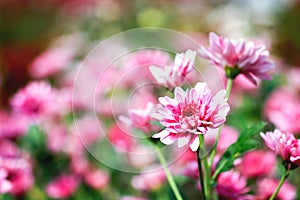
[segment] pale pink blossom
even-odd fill
[[[99,190],[104,188],[108,185],[109,181],[109,177],[108,173],[102,170],[98,169],[89,169],[84,176],[84,179],[87,184],[93,188]]]
[[[126,72],[126,83],[131,84],[135,82],[137,82],[137,80],[149,80],[153,77],[149,71],[149,66],[153,65],[160,66],[164,66],[168,64],[169,64],[170,57],[169,54],[160,50],[140,50],[136,52],[135,52],[125,59],[125,69],[123,73],[124,75]]]
[[[145,145],[140,144],[135,146],[134,146],[128,154],[128,160],[131,165],[137,168],[143,168],[155,162],[156,158],[156,156],[155,151],[151,148]]]
[[[14,112],[16,112],[25,115],[25,116],[34,117],[34,118],[47,115],[51,113],[50,105],[53,103],[55,97],[53,91],[51,87],[47,82],[40,81],[36,81],[30,83],[24,88],[17,92],[13,98],[12,97],[11,104]]]
[[[279,180],[274,179],[270,178],[267,178],[260,180],[257,185],[257,192],[256,194],[257,198],[255,199],[259,200],[262,200],[269,199],[272,195],[276,189],[279,183]],[[296,188],[292,185],[289,182],[285,181],[276,197],[276,199],[281,200],[295,200],[296,198]]]
[[[252,83],[256,84],[254,77],[257,77],[263,79],[271,79],[270,70],[274,69],[274,64],[267,60],[269,56],[269,53],[263,45],[256,45],[252,42],[247,42],[243,40],[236,41],[216,35],[215,33],[210,33],[209,38],[209,43],[210,43],[208,48],[202,47],[199,51],[200,56],[209,60],[215,65],[219,67],[225,68],[229,68],[237,70],[236,74],[234,76],[229,78],[235,78],[235,76],[239,74],[244,74]]]
[[[47,184],[46,188],[46,192],[49,197],[54,198],[66,198],[70,196],[74,193],[77,188],[79,184],[79,182],[78,178],[71,174],[64,174],[54,179],[54,180]]]
[[[156,166],[151,166],[147,168],[146,167],[145,172],[141,172],[141,174],[134,176],[131,182],[132,185],[135,189],[140,190],[149,191],[154,190],[159,188],[165,183],[166,177],[164,172],[163,169],[154,169],[158,167]]]
[[[253,177],[259,177],[271,174],[275,171],[276,162],[276,158],[272,152],[258,151],[252,151],[247,153],[243,156],[243,157],[241,162],[239,166],[239,171],[240,169],[241,174],[248,178]]]
[[[250,189],[247,186],[247,179],[239,174],[240,173],[231,170],[220,174],[217,180],[217,184],[216,189],[220,198],[222,199],[235,200],[243,200],[247,199],[246,194]]]
[[[275,132],[266,132],[266,134],[260,133],[261,136],[264,140],[266,145],[277,154],[281,156],[282,159],[288,163],[292,162],[293,164],[298,165],[299,163],[300,153],[299,155],[300,149],[299,140],[296,139],[293,134],[289,133],[281,132],[281,131],[277,129],[273,131]]]
[[[229,105],[225,102],[227,102],[226,94],[225,90],[221,90],[213,97],[206,83],[202,83],[198,82],[195,87],[189,90],[185,91],[179,87],[175,88],[174,99],[167,97],[160,97],[159,100],[163,107],[152,115],[152,117],[158,119],[162,125],[167,127],[162,131],[152,136],[155,138],[160,138],[161,142],[167,145],[169,145],[178,140],[178,146],[182,147],[188,144],[193,152],[199,148],[199,134],[206,134],[208,130],[217,128],[223,124],[229,111]]]
[[[42,53],[36,58],[33,61],[30,66],[29,70],[31,75],[36,78],[43,78],[48,77],[52,75],[54,75],[66,69],[71,62],[73,57],[74,57],[74,51],[75,50],[64,47],[57,47],[59,48],[55,48],[49,49]]]
[[[157,82],[158,83],[166,87],[173,88],[179,86],[180,86],[184,83],[186,75],[190,72],[191,72],[194,67],[195,57],[196,59],[196,52],[194,51],[188,50],[184,53],[176,54],[176,55],[173,66],[163,66],[165,67],[150,66],[150,68],[149,69],[153,76]]]
[[[300,100],[296,95],[289,91],[281,88],[272,93],[268,98],[265,104],[264,108],[264,112],[265,116],[281,130],[283,131],[295,133],[300,132],[300,125],[299,121],[300,119]]]

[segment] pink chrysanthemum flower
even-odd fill
[[[198,82],[195,87],[189,90],[185,91],[179,87],[175,88],[175,98],[173,99],[166,96],[164,97],[160,97],[159,100],[163,107],[152,114],[152,117],[158,119],[162,125],[167,128],[162,131],[152,136],[155,138],[160,138],[161,142],[167,145],[171,144],[178,140],[178,146],[182,147],[189,144],[192,151],[196,151],[199,146],[198,134],[205,134],[211,128],[217,128],[225,122],[229,110],[229,106],[227,102],[226,94],[225,90],[222,90],[213,97],[206,83]]]
[[[244,74],[252,83],[257,84],[253,76],[263,79],[271,79],[270,70],[274,68],[274,64],[267,60],[269,56],[269,53],[263,45],[256,45],[252,42],[247,42],[243,40],[236,41],[216,35],[215,33],[210,33],[209,38],[209,42],[210,44],[208,48],[202,47],[198,51],[200,55],[204,58],[209,59],[214,65],[225,68],[226,73],[227,77],[234,79],[238,74]]]
[[[166,66],[162,69],[161,67],[154,66],[150,66],[150,71],[157,82],[162,85],[166,87],[173,88],[182,85],[184,81],[186,76],[193,68],[196,56],[196,52],[194,51],[188,50],[184,53],[176,54],[176,55],[173,66]]]
[[[266,134],[260,133],[261,136],[264,140],[266,145],[271,149],[277,154],[280,155],[287,164],[291,163],[294,165],[291,167],[297,167],[300,163],[300,149],[299,140],[296,139],[293,134],[281,132],[281,131],[277,129],[273,132],[267,132]]]

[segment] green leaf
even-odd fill
[[[261,123],[246,129],[242,131],[239,137],[235,143],[229,146],[219,161],[215,172],[213,176],[213,179],[217,179],[215,178],[221,173],[229,170],[233,168],[235,159],[236,159],[242,156],[245,152],[249,151],[258,147],[259,143],[259,141],[255,140],[254,137],[256,135],[265,127],[266,123],[262,122]]]

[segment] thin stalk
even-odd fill
[[[205,196],[204,199],[210,199],[210,169],[208,165],[206,152],[204,142],[204,135],[200,134],[199,137],[200,143],[200,147],[202,150],[204,155],[205,155],[202,160],[203,164],[204,178],[204,188],[203,188]],[[198,155],[198,159],[201,159],[199,153]],[[198,167],[199,169],[199,166]]]
[[[154,144],[156,151],[157,155],[160,162],[163,167],[165,173],[168,181],[175,196],[177,200],[183,200],[173,177],[168,167],[167,168],[167,163],[164,157],[159,148],[155,145]]]
[[[216,149],[218,142],[220,138],[221,131],[223,127],[223,125],[219,127],[218,130],[217,134],[216,141],[212,149],[210,157],[209,166],[210,167],[212,166],[214,158],[216,153]],[[228,79],[226,89],[226,94],[227,102],[230,96],[231,91],[233,83],[233,79]]]
[[[287,178],[288,178],[290,170],[288,166],[288,168],[285,172],[281,178],[281,179],[276,189],[273,194],[270,198],[269,200],[274,200],[279,192],[280,190],[280,189]]]
[[[297,183],[297,196],[299,200],[300,198],[300,167],[297,169],[298,171],[297,175],[298,173],[298,179],[296,175]]]
[[[204,189],[205,187],[204,182],[204,178],[202,169],[202,165],[200,155],[200,148],[198,148],[197,153],[198,169],[200,182],[201,186],[202,196],[203,200],[206,200],[205,189]],[[202,146],[203,142],[199,136],[200,143],[200,147]]]

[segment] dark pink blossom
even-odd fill
[[[247,42],[243,40],[236,41],[216,35],[215,33],[210,33],[209,38],[209,43],[210,43],[208,48],[202,47],[199,51],[200,56],[209,60],[215,65],[219,67],[231,69],[235,70],[233,77],[229,78],[234,78],[239,74],[243,74],[251,81],[256,84],[254,77],[257,77],[263,79],[271,79],[270,70],[274,69],[274,64],[267,60],[269,56],[269,53],[263,45],[256,45],[252,42]]]
[[[240,169],[241,174],[248,178],[251,177],[258,177],[266,175],[271,174],[274,172],[276,164],[276,158],[272,152],[258,151],[253,151],[246,153],[243,157],[241,162],[239,166],[239,171]]]
[[[160,138],[161,142],[167,145],[169,145],[178,140],[178,146],[182,147],[188,144],[193,152],[199,148],[199,134],[206,134],[208,130],[217,128],[225,122],[229,109],[225,95],[226,94],[225,90],[219,91],[213,98],[210,90],[208,88],[206,83],[202,83],[198,82],[195,87],[189,90],[185,91],[179,87],[175,88],[174,99],[167,97],[160,97],[159,100],[163,107],[156,112],[152,114],[152,117],[158,119],[162,125],[167,127],[162,131],[152,136],[155,138]]]
[[[35,81],[37,82],[32,82],[28,84],[25,88],[22,89],[12,98],[11,103],[14,112],[16,112],[30,117],[34,117],[34,118],[50,114],[51,112],[51,106],[49,105],[53,104],[54,98],[55,97],[52,89],[50,85],[46,82],[40,81]]]
[[[218,178],[217,181],[217,185],[216,189],[220,198],[222,199],[235,200],[244,200],[248,199],[244,196],[248,196],[245,194],[250,190],[247,186],[247,179],[239,174],[238,172],[232,171],[226,171],[228,172],[221,173]]]
[[[49,197],[54,198],[66,198],[72,195],[78,187],[79,181],[74,175],[68,174],[63,174],[55,179],[46,186],[46,192]]]

